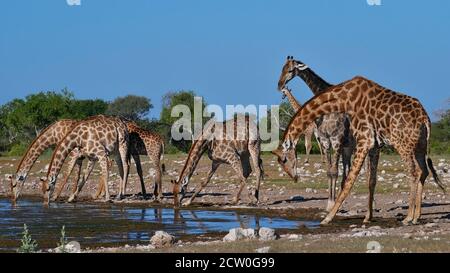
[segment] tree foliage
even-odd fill
[[[110,103],[106,111],[106,114],[116,116],[123,117],[135,121],[139,121],[145,119],[149,112],[153,107],[149,98],[141,96],[129,95],[123,97],[119,97]]]

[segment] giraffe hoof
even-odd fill
[[[320,225],[324,226],[325,225],[329,225],[329,224],[331,221],[331,219],[325,218],[325,219],[321,221]]]
[[[405,218],[402,222],[403,225],[407,226],[411,224],[412,220],[413,219]]]

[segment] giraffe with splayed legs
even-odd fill
[[[125,187],[128,177],[129,166],[127,158],[128,154],[129,138],[127,127],[125,123],[120,118],[110,117],[100,115],[89,118],[78,123],[63,139],[58,145],[53,153],[52,157],[44,184],[45,193],[44,198],[48,204],[50,200],[50,197],[54,190],[57,177],[66,158],[75,149],[79,149],[79,154],[86,157],[92,162],[98,161],[102,171],[102,180],[105,190],[105,201],[110,199],[108,183],[108,177],[110,164],[108,158],[111,153],[118,152],[121,158],[124,175],[119,186],[119,192],[117,196],[120,199],[125,193]],[[80,191],[86,180],[84,178],[78,186],[76,192],[71,196],[71,200]],[[85,173],[85,176],[90,173]]]
[[[304,163],[308,163],[309,161],[309,157],[312,147],[312,136],[314,135],[319,145],[318,145],[320,152],[322,160],[322,162],[325,162],[324,157],[323,151],[319,141],[318,140],[317,130],[317,126],[314,122],[305,130],[304,137],[306,155]],[[286,87],[281,90],[281,91],[283,95],[283,100],[286,96],[294,111],[297,112],[301,107],[301,105],[295,98],[292,94],[291,90]]]
[[[338,171],[339,161],[342,155],[343,168],[341,184],[341,190],[351,165],[351,156],[354,150],[355,142],[351,131],[349,117],[344,113],[331,113],[320,117],[315,122],[317,129],[317,135],[319,146],[323,149],[327,159],[328,171],[327,171],[329,191],[327,206],[328,211],[333,207],[336,196],[336,185],[338,177]],[[315,73],[310,67],[298,60],[295,60],[292,56],[288,56],[285,64],[283,67],[278,83],[278,89],[281,91],[285,90],[287,83],[297,76],[301,78],[315,95],[321,94],[333,86]],[[313,125],[309,125],[307,132]]]
[[[155,179],[154,183],[153,200],[161,201],[163,197],[162,186],[162,175],[165,171],[165,166],[162,162],[164,153],[164,139],[158,134],[140,127],[134,122],[126,121],[126,123],[130,138],[130,153],[136,163],[137,171],[139,175],[143,196],[145,197],[146,193],[141,164],[139,155],[147,155],[151,165],[155,171]],[[123,173],[119,167],[120,176],[123,177]],[[100,194],[103,192],[103,185],[101,184]]]
[[[184,166],[177,181],[172,180],[174,197],[174,205],[177,206],[181,203],[185,195],[189,181],[202,155],[207,151],[209,157],[212,161],[212,165],[207,175],[207,178],[193,194],[185,205],[190,205],[194,199],[209,182],[217,169],[222,164],[229,164],[239,177],[240,185],[237,193],[233,201],[234,204],[239,203],[240,195],[252,170],[251,164],[255,170],[256,180],[256,188],[253,197],[256,204],[259,200],[259,188],[263,173],[262,161],[260,157],[260,149],[261,141],[256,123],[249,117],[241,118],[237,118],[223,122],[215,122],[213,119],[206,123],[201,135],[195,140],[190,150]]]
[[[323,115],[331,113],[346,113],[350,116],[351,126],[356,142],[355,157],[343,188],[339,194],[335,204],[321,224],[327,224],[333,219],[342,204],[349,194],[367,155],[369,155],[371,177],[376,177],[376,167],[381,146],[385,144],[392,145],[399,154],[407,167],[410,185],[409,206],[407,215],[403,222],[404,224],[417,223],[421,215],[421,209],[422,193],[425,180],[431,171],[435,182],[445,193],[445,189],[434,168],[431,158],[427,155],[431,128],[431,122],[424,108],[418,100],[409,96],[389,90],[363,77],[355,77],[355,78],[332,87],[305,103],[301,110],[297,112],[286,130],[281,144],[273,153],[277,155],[281,164],[290,176],[296,176],[297,170],[292,167],[296,158],[295,147],[299,137],[312,121]],[[366,215],[365,221],[370,220],[372,213],[373,197],[376,179],[369,180],[369,210]]]

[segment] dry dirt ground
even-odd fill
[[[265,242],[255,240],[230,243],[222,243],[215,238],[205,242],[177,242],[174,247],[163,249],[152,249],[146,246],[97,249],[94,251],[109,252],[123,251],[130,252],[150,251],[177,252],[254,252],[261,247],[269,247],[268,252],[367,252],[367,242],[376,241],[381,244],[381,251],[392,252],[450,252],[450,197],[442,193],[430,177],[425,184],[422,221],[419,225],[403,226],[400,221],[407,212],[407,203],[409,188],[404,166],[398,156],[383,155],[380,161],[378,171],[378,184],[376,188],[374,222],[367,225],[361,225],[367,206],[367,187],[364,170],[355,184],[351,194],[342,207],[337,217],[329,227],[319,228],[317,232],[309,233],[299,232],[301,235],[282,234],[280,240]],[[315,209],[319,211],[316,216],[319,221],[324,217],[328,193],[326,164],[321,162],[319,156],[312,156],[309,164],[303,164],[302,156],[299,163],[301,177],[298,183],[293,183],[279,167],[274,156],[268,154],[263,156],[266,177],[261,186],[259,205],[253,208],[261,210],[273,210],[286,211],[300,209]],[[232,207],[230,203],[236,193],[238,185],[238,178],[229,166],[221,165],[210,183],[194,202],[194,206],[209,206]],[[163,188],[166,197],[163,203],[172,204],[170,179],[175,179],[178,173],[183,167],[186,155],[165,155],[164,161],[167,171],[163,178]],[[41,195],[39,177],[45,176],[49,157],[42,157],[33,168],[23,191],[23,195]],[[0,184],[0,196],[7,196],[10,190],[6,175],[13,173],[20,158],[0,157],[0,173],[2,180]],[[450,156],[433,155],[434,164],[443,182],[450,188]],[[189,184],[189,190],[193,190],[200,182],[205,180],[211,163],[205,155],[200,162]],[[124,202],[152,202],[139,199],[140,185],[133,165],[127,190],[130,195]],[[96,190],[100,171],[97,167],[80,195],[80,201],[90,198]],[[152,192],[153,170],[149,169],[148,159],[144,157],[142,161],[145,174],[147,193]],[[248,207],[248,193],[255,188],[255,178],[251,176],[243,193],[239,208]],[[109,181],[112,194],[117,191],[119,176],[114,166]],[[70,192],[69,185],[64,189],[63,198],[67,197]],[[60,175],[59,183],[63,180]]]

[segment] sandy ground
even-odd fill
[[[378,184],[376,188],[374,222],[367,225],[361,225],[367,206],[367,185],[363,171],[338,215],[329,228],[319,228],[317,232],[299,235],[283,234],[280,240],[269,242],[251,241],[228,243],[218,242],[217,238],[204,242],[177,242],[175,246],[167,249],[152,249],[146,246],[129,247],[95,250],[108,252],[125,251],[150,251],[191,252],[202,251],[233,252],[237,251],[252,252],[261,247],[269,247],[269,252],[359,252],[367,250],[367,243],[374,240],[380,243],[382,252],[450,252],[450,197],[442,193],[430,177],[425,184],[422,221],[419,225],[403,226],[400,221],[406,215],[409,186],[403,165],[398,156],[385,156],[381,158],[378,171]],[[279,167],[273,155],[264,155],[263,159],[266,176],[261,186],[260,203],[255,209],[284,211],[301,209],[317,209],[317,221],[324,217],[328,193],[327,187],[326,166],[318,156],[312,156],[309,164],[303,164],[303,156],[299,165],[301,176],[299,183],[293,183]],[[237,177],[229,166],[221,165],[210,183],[194,202],[193,206],[212,206],[231,207],[230,203],[237,191],[238,181]],[[166,197],[163,202],[169,205],[173,202],[171,195],[170,179],[175,179],[183,166],[186,155],[166,155],[164,160],[168,172],[163,178],[163,187]],[[44,157],[35,164],[25,185],[23,195],[40,196],[40,186],[39,177],[45,176],[48,158]],[[0,174],[3,180],[0,184],[0,196],[9,195],[9,185],[5,176],[14,172],[20,158],[1,157],[0,162]],[[434,164],[445,185],[450,186],[450,156],[432,156]],[[212,162],[205,156],[198,165],[189,185],[189,189],[193,190],[200,182],[204,180]],[[140,185],[133,165],[127,192],[131,195],[124,202],[151,202],[139,199]],[[100,171],[97,167],[93,175],[86,184],[79,200],[89,199],[96,190]],[[144,157],[142,161],[145,174],[147,193],[152,192],[153,171],[149,167],[148,159]],[[248,207],[248,193],[255,188],[255,178],[251,176],[242,195],[242,200],[239,207]],[[116,193],[119,177],[114,166],[109,181],[111,192]],[[70,193],[69,184],[62,195],[64,200]],[[60,175],[59,184],[63,180]]]

